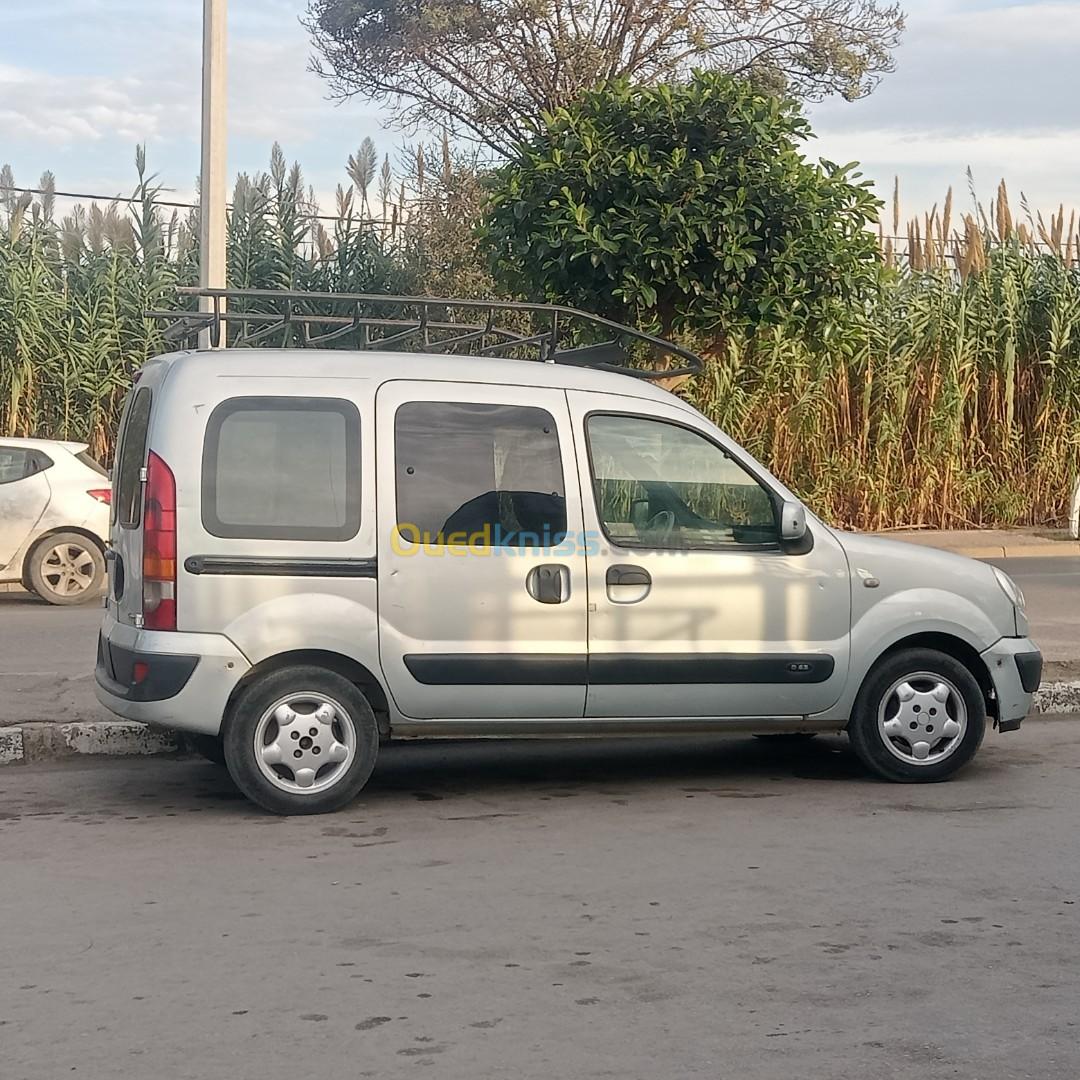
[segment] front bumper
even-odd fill
[[[140,630],[120,623],[109,612],[105,617],[101,631],[95,689],[98,702],[120,717],[172,729],[212,735],[218,735],[230,695],[250,666],[249,661],[229,639],[221,635]],[[146,664],[146,675],[136,680],[135,663]]]
[[[993,683],[998,712],[997,723],[998,730],[1004,732],[1017,730],[1032,708],[1034,692],[1038,687],[1041,676],[1042,658],[1037,646],[1028,638],[1003,638],[981,654]]]

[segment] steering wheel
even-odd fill
[[[656,536],[660,539],[667,539],[671,534],[676,524],[676,518],[674,512],[666,510],[657,513],[647,521],[644,531],[650,537]]]

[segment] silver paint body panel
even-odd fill
[[[125,717],[203,733],[219,732],[230,695],[251,667],[299,651],[335,654],[364,667],[386,690],[391,730],[398,735],[510,735],[707,730],[842,730],[866,673],[886,649],[917,634],[940,633],[959,639],[985,657],[1002,710],[1017,716],[1031,707],[1011,664],[997,659],[1033,649],[1022,621],[985,565],[928,549],[834,531],[808,513],[815,546],[804,556],[771,551],[694,552],[676,555],[618,548],[600,535],[582,424],[591,410],[622,412],[677,421],[713,440],[782,499],[796,497],[695,409],[649,383],[610,373],[511,360],[368,352],[246,349],[172,354],[150,362],[137,385],[153,389],[149,447],[171,466],[177,483],[178,631],[149,633],[134,626],[140,592],[141,530],[112,529],[112,542],[124,561],[127,581],[122,600],[110,599],[102,632],[123,647],[202,657],[188,685],[170,702],[126,703],[98,689],[102,703]],[[396,517],[393,414],[402,403],[415,400],[518,404],[544,408],[555,418],[560,441],[569,530],[599,538],[595,552],[584,543],[569,554],[548,549],[480,554],[399,554],[390,541]],[[204,529],[200,513],[202,449],[207,420],[216,405],[235,396],[343,397],[360,411],[361,522],[356,536],[344,541],[299,542],[215,537]],[[836,660],[831,676],[816,683],[575,685],[431,685],[416,681],[403,660],[409,654],[497,654],[583,657],[592,654],[824,654]],[[378,577],[189,574],[183,560],[195,555],[217,557],[378,560]],[[525,587],[529,570],[540,563],[565,565],[571,588],[565,603],[540,604]],[[604,573],[614,564],[646,566],[653,584],[639,599],[628,586],[609,596]]]

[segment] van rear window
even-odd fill
[[[151,391],[147,386],[136,390],[128,408],[122,427],[116,465],[115,497],[113,503],[118,520],[123,527],[130,528],[140,525],[142,514],[142,485],[139,472],[146,463],[148,433],[151,405]]]
[[[226,400],[211,413],[204,444],[202,480],[202,522],[209,534],[222,537],[342,541],[357,535],[360,522],[359,412],[352,403],[339,398],[249,397]]]

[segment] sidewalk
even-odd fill
[[[986,559],[1036,557],[1080,557],[1080,541],[1072,539],[1066,530],[1024,528],[1004,530],[900,530],[877,533],[881,537],[949,551],[970,557]]]

